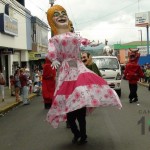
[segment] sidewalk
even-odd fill
[[[16,102],[15,97],[16,96],[11,96],[10,91],[11,90],[7,87],[5,87],[5,100],[3,103],[1,99],[0,100],[0,114],[3,114],[5,112],[18,105],[23,102]],[[36,97],[36,94],[34,93],[31,94],[30,93],[28,98],[31,100],[35,95]],[[0,99],[1,97],[1,92],[0,94]]]

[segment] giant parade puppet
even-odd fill
[[[138,88],[137,81],[138,83],[139,79],[144,77],[144,75],[140,66],[138,63],[138,62],[140,55],[139,50],[137,49],[129,49],[128,55],[129,59],[129,61],[126,66],[125,69],[124,74],[125,78],[129,81],[129,91],[130,89],[129,97],[129,101],[130,103],[135,102],[139,101],[138,100],[137,90]]]
[[[58,5],[53,5],[47,12],[47,16],[48,22],[54,34],[54,36],[49,40],[47,57],[52,63],[52,67],[56,68],[59,73],[58,76],[57,83],[54,94],[53,101],[52,105],[47,115],[47,121],[56,129],[61,122],[66,122],[68,119],[74,137],[72,141],[74,144],[79,138],[81,143],[86,142],[87,135],[86,134],[86,125],[85,116],[87,112],[91,112],[94,108],[98,107],[115,106],[120,109],[122,105],[118,96],[114,90],[110,88],[106,81],[90,70],[89,70],[79,58],[80,54],[80,48],[81,44],[86,45],[91,45],[91,42],[87,39],[83,38],[75,33],[71,32],[68,15],[66,11],[62,6]],[[77,119],[79,123],[79,130],[75,122]]]

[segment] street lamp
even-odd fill
[[[49,0],[49,5],[50,3],[52,8],[53,5],[55,0]]]

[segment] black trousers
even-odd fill
[[[137,84],[130,84],[129,82],[129,87],[130,91],[129,98],[130,100],[135,99],[137,99],[138,98],[137,93],[137,88],[138,88]]]
[[[87,138],[86,131],[86,107],[83,107],[83,108],[76,110],[72,112],[69,112],[67,115],[67,120],[69,123],[71,130],[74,135],[74,137],[81,137],[81,139],[85,139]],[[76,122],[76,121],[77,120],[79,125],[79,129]]]

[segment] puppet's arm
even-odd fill
[[[87,39],[84,38],[82,39],[81,40],[82,45],[87,46],[87,45],[92,47],[99,46],[101,44],[103,44],[98,41],[98,42],[93,41],[95,40],[91,41]]]
[[[57,69],[59,67],[60,63],[57,59],[57,51],[54,44],[52,40],[49,40],[48,49],[48,53],[47,57],[49,58],[52,63],[51,65],[53,69],[54,68]]]

